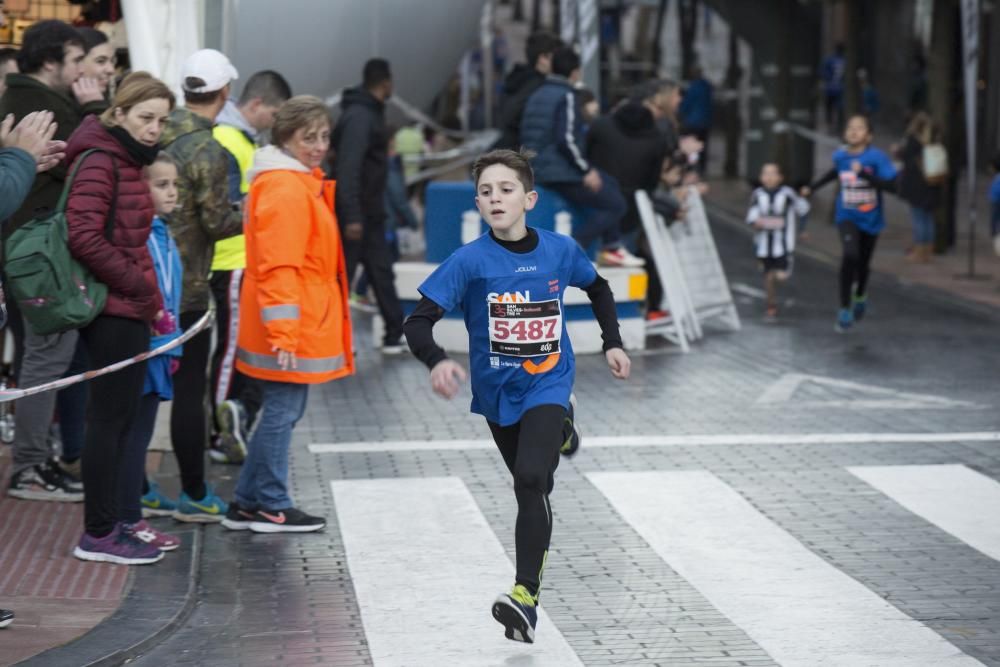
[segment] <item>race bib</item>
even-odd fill
[[[778,216],[760,216],[757,220],[758,227],[764,230],[779,230],[784,228],[786,223],[784,217]]]
[[[868,210],[874,207],[877,202],[876,190],[866,180],[858,178],[854,171],[840,171],[839,178],[842,190],[842,199],[844,208]]]
[[[505,303],[488,303],[490,352],[519,357],[529,357],[559,353],[563,326],[560,301],[556,299],[537,302]]]

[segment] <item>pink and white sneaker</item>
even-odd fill
[[[147,520],[143,519],[137,523],[131,524],[123,523],[122,528],[132,536],[141,541],[155,547],[164,552],[175,550],[180,546],[181,540],[176,536],[162,532],[151,526]]]
[[[601,251],[598,256],[598,262],[599,266],[612,267],[639,268],[645,266],[645,260],[632,254],[622,246],[612,250],[606,249]]]

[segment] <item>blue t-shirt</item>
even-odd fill
[[[571,237],[537,229],[538,246],[529,253],[516,253],[506,249],[486,234],[455,252],[428,277],[419,288],[420,293],[446,311],[461,308],[469,335],[472,396],[471,411],[503,426],[517,423],[526,410],[545,404],[568,405],[575,374],[574,356],[565,325],[563,295],[568,286],[587,288],[597,277],[596,271],[580,247]]]
[[[869,146],[862,153],[852,154],[842,147],[835,152],[832,159],[840,181],[840,190],[836,202],[836,220],[838,224],[845,221],[852,221],[861,231],[871,234],[878,234],[885,226],[882,205],[882,193],[866,180],[857,176],[852,169],[852,163],[856,161],[861,163],[863,173],[871,175],[880,180],[892,180],[896,178],[897,172],[890,159],[883,151]]]
[[[991,231],[994,236],[1000,233],[1000,174],[997,174],[992,181],[989,194],[991,205]]]

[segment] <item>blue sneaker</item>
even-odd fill
[[[160,491],[159,485],[151,481],[149,483],[149,492],[141,497],[142,516],[145,518],[164,516],[172,516],[177,509],[177,504],[171,499]]]
[[[848,308],[839,309],[837,321],[835,325],[835,330],[839,333],[845,333],[854,325],[854,316],[852,310]]]
[[[202,499],[196,502],[185,493],[181,493],[177,509],[172,515],[177,521],[201,523],[220,522],[225,518],[228,511],[228,504],[215,494],[213,489],[210,485],[206,485],[206,496]]]
[[[855,294],[852,299],[853,318],[855,322],[859,322],[864,318],[866,311],[866,307],[867,301],[866,296],[860,296]]]
[[[502,594],[497,598],[492,607],[492,615],[500,623],[505,626],[505,635],[507,639],[529,643],[533,643],[537,617],[536,600],[523,585],[516,584],[510,593]]]

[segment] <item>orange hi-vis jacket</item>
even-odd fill
[[[311,170],[273,145],[257,150],[250,174],[251,184],[246,203],[245,229],[247,261],[240,302],[241,311],[236,366],[239,371],[254,378],[290,383],[315,384],[354,374],[346,272],[339,228],[333,211],[334,182],[324,181],[321,170]],[[295,352],[298,368],[280,369],[275,349]]]

